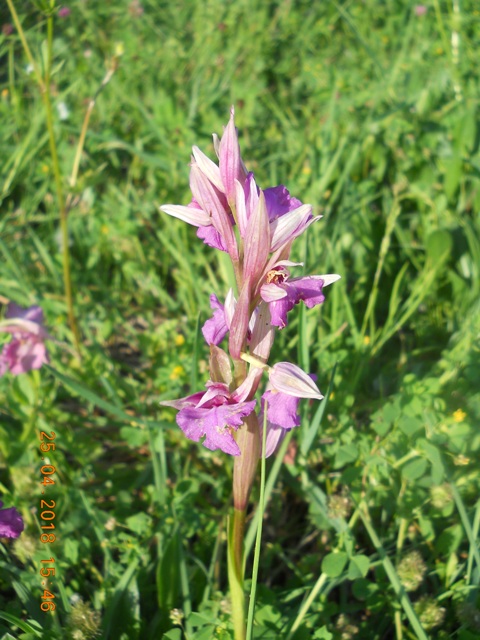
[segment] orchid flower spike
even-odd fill
[[[288,430],[300,425],[298,407],[301,398],[321,400],[323,397],[313,378],[292,363],[281,362],[269,367],[268,362],[276,330],[286,327],[288,314],[301,301],[310,309],[325,301],[325,288],[340,278],[337,274],[291,277],[290,269],[300,265],[289,259],[293,241],[321,216],[314,216],[312,206],[292,196],[284,185],[261,189],[246,168],[241,156],[234,111],[232,107],[228,123],[220,140],[214,135],[214,147],[219,163],[214,162],[197,147],[193,146],[190,179],[192,199],[188,206],[168,204],[161,207],[162,211],[197,227],[197,236],[210,246],[229,254],[236,282],[236,293],[231,289],[222,303],[215,292],[209,297],[213,315],[203,324],[202,333],[210,349],[210,378],[204,390],[184,398],[161,403],[177,409],[176,421],[188,438],[213,450],[219,449],[240,459],[234,487],[243,500],[248,493],[245,488],[252,480],[259,453],[258,434],[262,414],[266,409],[267,439],[267,456],[273,452]],[[260,412],[255,412],[256,398],[264,372],[268,372],[269,382],[262,396]],[[228,348],[219,346],[228,336]]]

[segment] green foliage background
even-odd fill
[[[188,163],[192,143],[213,155],[210,135],[227,122],[230,105],[235,105],[243,157],[263,188],[280,183],[324,216],[295,247],[293,259],[304,260],[309,273],[341,273],[342,280],[330,288],[322,308],[291,311],[289,326],[278,337],[273,357],[296,362],[318,375],[320,389],[332,388],[323,405],[305,404],[302,427],[294,434],[266,508],[255,631],[255,638],[479,638],[479,463],[480,206],[479,97],[480,10],[475,1],[430,1],[424,15],[408,0],[328,2],[281,0],[100,2],[71,1],[69,17],[55,17],[52,87],[56,137],[65,189],[72,200],[69,223],[76,311],[82,336],[82,360],[74,356],[64,300],[58,213],[44,107],[18,37],[6,5],[1,7],[0,64],[0,296],[23,305],[41,304],[55,343],[50,343],[52,368],[0,380],[0,490],[6,503],[18,506],[28,525],[19,540],[0,543],[0,638],[206,639],[231,637],[225,566],[225,521],[230,501],[231,459],[188,442],[175,425],[173,411],[159,408],[159,401],[198,390],[206,379],[206,349],[199,337],[199,324],[209,315],[208,294],[224,295],[232,279],[226,260],[198,241],[192,228],[157,211],[160,204],[189,202]],[[49,461],[58,469],[48,495],[56,500],[56,542],[40,544],[40,431],[55,432],[57,446]],[[24,1],[15,3],[37,64],[45,61],[45,6]],[[86,108],[116,56],[120,65],[97,100],[89,126],[77,184],[69,190],[69,179]],[[41,612],[40,560],[55,556],[55,613]]]

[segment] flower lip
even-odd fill
[[[206,390],[178,400],[164,401],[159,404],[173,407],[180,410],[175,419],[187,438],[197,442],[203,439],[203,446],[211,450],[219,449],[230,455],[239,456],[241,452],[235,440],[233,434],[243,423],[244,418],[254,410],[256,401],[240,401],[230,394],[227,384],[209,381]]]
[[[288,313],[291,309],[302,300],[308,308],[312,308],[324,301],[323,288],[341,278],[338,274],[316,275],[291,278],[287,266],[292,266],[299,264],[285,260],[269,267],[264,277],[264,281],[259,290],[260,297],[269,305],[271,314],[271,321],[273,325],[282,328],[286,326]]]

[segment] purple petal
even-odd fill
[[[24,529],[24,523],[22,517],[15,507],[11,507],[6,509],[0,509],[0,537],[17,538]],[[0,508],[4,505],[0,500]]]
[[[308,308],[312,308],[317,305],[322,303],[325,299],[323,292],[324,280],[317,276],[307,276],[300,278],[295,278],[289,281],[286,285],[291,292],[291,297],[295,299],[295,304],[303,300]]]
[[[234,456],[240,456],[241,452],[231,432],[227,427],[223,429],[215,430],[210,431],[206,436],[202,445],[211,450],[215,450],[219,449],[225,453]]]
[[[37,369],[49,361],[46,347],[43,342],[30,334],[24,334],[28,337],[14,338],[4,346],[0,360],[0,375],[3,375],[8,368],[13,375],[18,375],[33,369]]]
[[[178,410],[188,407],[196,407],[202,399],[205,394],[205,391],[201,391],[186,397],[174,400],[167,401],[163,401],[158,404],[165,406],[172,407]]]
[[[276,327],[282,329],[287,326],[287,314],[294,306],[288,298],[284,299],[270,304],[269,306],[271,317],[271,324]]]
[[[266,439],[265,454],[265,458],[269,457],[277,451],[281,443],[289,430],[281,427],[277,425],[271,423],[267,421],[267,430]],[[263,444],[263,420],[260,427],[260,443]]]
[[[219,301],[216,295],[212,294],[210,297],[210,305],[213,311],[213,316],[203,324],[202,332],[207,344],[219,345],[228,332],[228,327],[226,322],[224,306]]]
[[[214,406],[220,406],[228,403],[229,393],[229,388],[225,383],[217,382],[209,380],[206,384],[206,391],[201,401],[198,403],[197,408],[210,408]]]
[[[285,429],[289,429],[300,425],[300,417],[298,413],[298,407],[300,398],[295,396],[285,394],[285,393],[268,390],[262,395],[262,409],[266,400],[267,404],[267,420],[271,423]]]
[[[296,198],[292,197],[287,189],[284,185],[279,185],[279,186],[268,188],[264,190],[266,204],[269,220],[271,222],[289,212],[301,206],[303,204]]]
[[[228,252],[226,245],[223,239],[220,234],[213,225],[208,226],[199,227],[197,231],[197,237],[203,240],[205,244],[213,248],[215,248],[225,252]]]
[[[1,377],[7,372],[9,367],[8,364],[8,360],[5,354],[5,346],[0,356],[0,377]]]
[[[8,319],[18,318],[19,319],[23,319],[39,324],[43,324],[44,318],[43,312],[42,308],[36,305],[27,308],[23,308],[18,305],[14,303],[9,303],[5,316]]]
[[[205,435],[204,446],[212,450],[220,449],[226,453],[237,456],[241,453],[232,434],[232,429],[236,430],[241,426],[244,417],[250,414],[255,406],[255,401],[219,406],[209,408],[184,408],[177,415],[177,423],[189,439],[197,442]]]
[[[287,281],[279,284],[272,282],[261,286],[260,293],[261,297],[268,305],[271,317],[271,324],[282,329],[287,325],[287,314],[296,305],[296,292],[295,288],[289,287]]]
[[[326,300],[323,291],[323,287],[336,281],[341,277],[336,274],[330,274],[323,276],[311,276],[289,279],[288,271],[280,265],[267,272],[267,282],[262,285],[260,289],[261,298],[268,303],[271,315],[271,324],[283,329],[287,323],[287,313],[302,300],[308,308],[312,308]]]

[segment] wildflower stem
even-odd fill
[[[243,556],[246,509],[242,509],[233,508],[233,514],[229,520],[228,543],[228,574],[231,600],[232,604],[232,618],[234,629],[234,636],[235,640],[245,640],[246,635],[245,614],[244,577]]]
[[[51,12],[47,19],[47,60],[45,72],[45,77],[44,90],[42,95],[46,112],[47,127],[49,136],[49,143],[57,195],[57,200],[59,209],[62,244],[63,270],[64,287],[66,300],[68,317],[70,328],[72,332],[77,353],[80,353],[80,344],[78,330],[74,314],[72,289],[69,245],[68,232],[68,215],[64,195],[56,142],[53,123],[53,114],[50,89],[50,77],[52,62],[53,30],[53,16]],[[53,10],[54,4],[51,0],[51,7]]]
[[[53,34],[53,10],[55,6],[54,0],[50,0],[50,12],[47,18],[47,52],[44,79],[34,59],[26,39],[25,34],[13,4],[12,0],[7,0],[10,11],[26,56],[33,68],[35,77],[38,84],[45,109],[49,143],[59,211],[62,242],[63,272],[64,285],[69,323],[73,335],[76,351],[80,353],[80,346],[79,336],[74,314],[68,236],[67,211],[63,190],[62,181],[53,124],[53,114],[50,90],[50,78],[52,62]]]
[[[99,87],[89,102],[85,115],[78,143],[76,151],[70,179],[70,185],[73,189],[77,182],[80,163],[86,136],[91,115],[97,99],[99,95],[104,88],[110,81],[118,66],[118,59],[114,58],[111,68],[108,70]]]
[[[19,20],[18,15],[14,6],[12,0],[7,0],[8,5],[23,48],[26,56],[30,64],[33,69],[34,74],[42,92],[44,91],[44,85],[39,68],[32,54],[27,42],[23,29]]]

